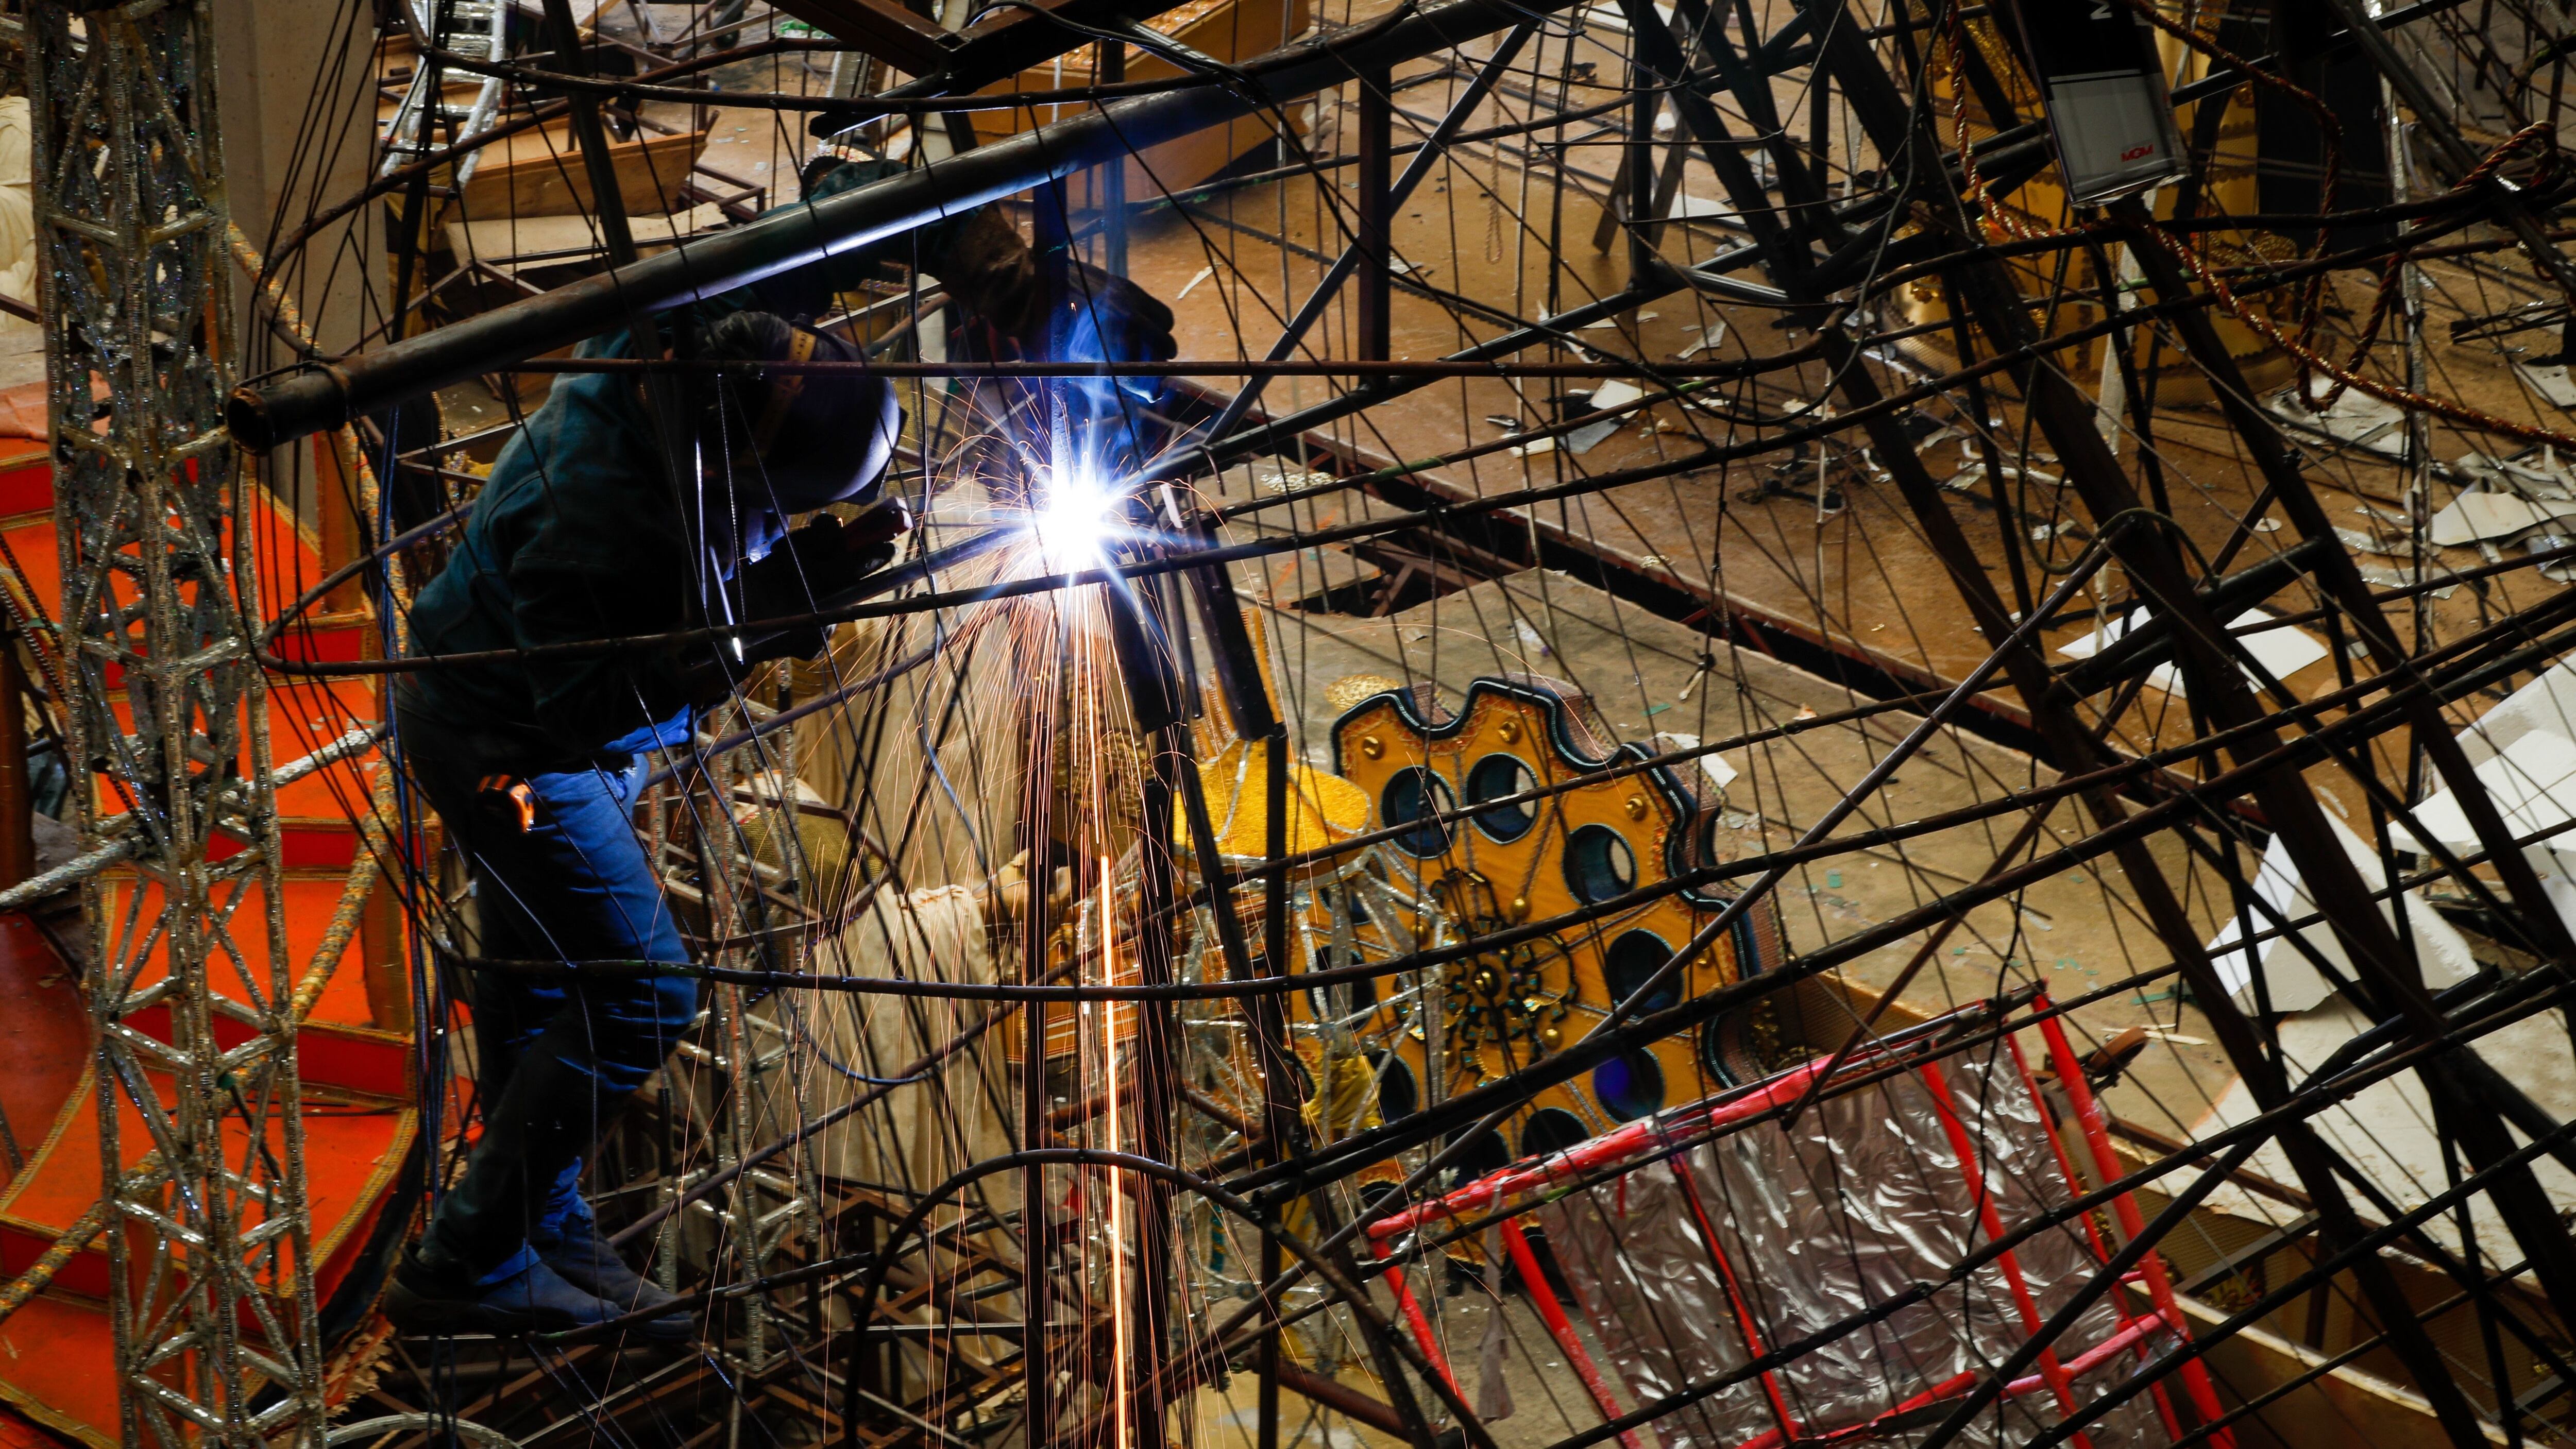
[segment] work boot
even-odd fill
[[[598,1120],[617,1104],[602,1102],[598,1075],[541,1050],[528,1053],[513,1069],[499,1098],[484,1104],[484,1125],[459,1180],[440,1202],[418,1250],[421,1262],[446,1280],[466,1273],[477,1282],[512,1262],[559,1211],[556,1199],[571,1192],[583,1158],[590,1149]]]
[[[525,1268],[489,1282],[478,1282],[461,1271],[442,1271],[425,1262],[418,1248],[406,1252],[391,1277],[384,1300],[384,1312],[397,1328],[410,1333],[480,1333],[503,1335],[566,1331],[606,1322],[619,1316],[622,1310],[567,1282],[541,1259],[531,1255]]]
[[[595,1222],[586,1218],[565,1223],[563,1236],[558,1242],[537,1245],[541,1260],[565,1282],[627,1313],[660,1308],[677,1302],[673,1295],[633,1271],[598,1231]],[[693,1325],[688,1312],[680,1310],[645,1321],[637,1331],[649,1339],[668,1340],[688,1337]]]

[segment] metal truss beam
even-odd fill
[[[107,843],[106,816],[121,807],[132,872],[85,883],[91,953],[82,970],[95,1027],[103,1193],[120,1226],[106,1233],[123,1443],[131,1449],[322,1444],[324,1423],[304,1168],[292,977],[285,946],[263,683],[247,629],[257,612],[253,542],[237,524],[234,491],[244,483],[219,414],[232,377],[230,263],[208,5],[196,2],[121,8],[27,7],[34,220],[46,345],[72,760],[87,767],[72,794],[87,851]],[[119,1143],[140,1121],[154,1168],[128,1175]]]

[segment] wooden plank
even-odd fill
[[[1274,49],[1306,31],[1311,21],[1311,0],[1192,0],[1144,22],[1149,28],[1193,50],[1231,64]],[[1201,184],[1259,146],[1273,142],[1277,117],[1242,118],[1147,148],[1125,159],[1127,195],[1135,201]],[[1095,47],[1088,47],[979,91],[986,95],[1055,90],[1092,84]],[[1061,105],[972,113],[978,136],[986,142],[1088,110],[1087,106]],[[1125,80],[1135,82],[1177,78],[1184,73],[1170,59],[1132,44],[1125,49]],[[1101,168],[1090,168],[1066,180],[1068,198],[1077,208],[1098,205],[1094,191]],[[1306,127],[1304,106],[1285,107],[1288,126],[1302,134]]]
[[[2440,1442],[2442,1435],[2425,1400],[2414,1392],[2347,1364],[2288,1394],[2261,1411],[2259,1431],[2249,1420],[2237,1432],[2294,1449],[2338,1449],[2354,1443],[2416,1444]],[[2232,1407],[2313,1371],[2330,1357],[2325,1353],[2254,1326],[2207,1348],[2208,1366]],[[2209,1333],[2225,1316],[2192,1297],[2178,1299],[2195,1335]],[[2481,1424],[2491,1443],[2507,1443],[2502,1431],[2491,1423]]]
[[[595,196],[568,125],[543,127],[494,142],[465,184],[460,200],[441,220],[471,222],[515,217],[577,215],[591,210]],[[683,132],[610,143],[611,160],[626,209],[633,214],[664,214],[687,210],[680,195],[706,139],[703,132]]]

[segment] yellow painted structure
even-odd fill
[[[1352,706],[1334,726],[1337,770],[1372,801],[1371,828],[1419,824],[1379,848],[1428,900],[1449,939],[1472,941],[1519,924],[1589,909],[1667,880],[1705,858],[1703,839],[1718,799],[1696,762],[1662,765],[1444,825],[1436,815],[1653,756],[1638,746],[1617,744],[1586,697],[1568,685],[1532,675],[1474,680],[1456,714],[1444,709],[1428,687],[1377,694]],[[1574,928],[1486,950],[1453,962],[1406,1000],[1382,982],[1379,1005],[1355,1023],[1356,1035],[1396,1058],[1380,1064],[1382,1114],[1392,1119],[1430,1099],[1461,1093],[1575,1044],[1722,910],[1721,898],[1684,891],[1604,911]],[[1659,1041],[1541,1094],[1507,1126],[1502,1140],[1470,1149],[1470,1172],[1566,1144],[1710,1094],[1764,1068],[1774,1051],[1761,1018],[1732,1017]],[[1748,915],[1648,1000],[1656,1008],[1704,993],[1778,961],[1778,921],[1767,906]],[[1323,1004],[1305,993],[1297,1005],[1310,1016]],[[1441,1082],[1430,1082],[1433,1059],[1445,1061]]]

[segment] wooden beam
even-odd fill
[[[924,76],[944,69],[962,38],[894,0],[773,0],[777,9],[822,28],[843,42],[914,76]]]

